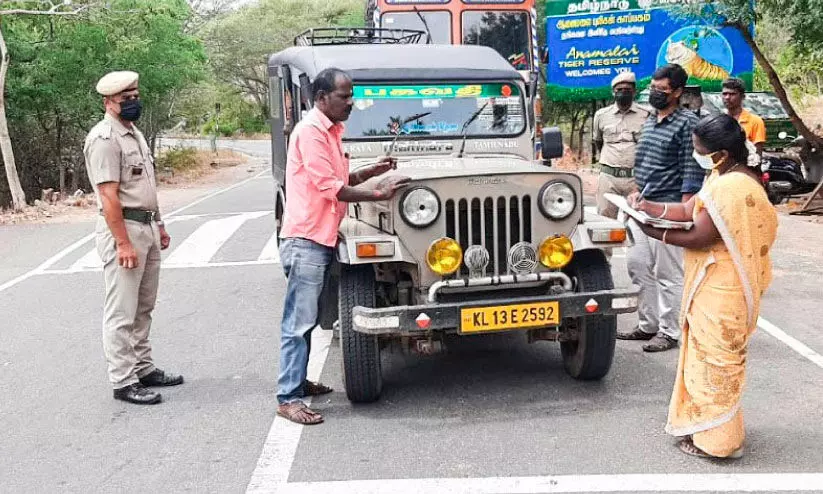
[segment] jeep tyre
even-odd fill
[[[561,342],[561,351],[566,372],[572,377],[582,380],[597,380],[607,375],[611,367],[614,355],[616,339],[616,315],[609,316],[587,316],[567,320],[565,324],[576,327],[577,339],[573,341]],[[610,266],[602,252],[598,250],[588,250],[577,253],[567,272],[573,278],[577,278],[577,292],[590,292],[614,289]]]
[[[376,302],[376,282],[373,268],[369,266],[350,266],[342,265],[339,283],[339,314],[340,342],[342,353],[343,375],[347,396],[351,402],[360,403],[376,401],[380,395],[382,387],[380,352],[377,337],[353,331],[352,311],[355,306],[374,307]]]

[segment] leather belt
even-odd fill
[[[128,208],[124,208],[122,209],[124,219],[129,220],[140,222],[145,224],[149,224],[154,221],[157,214],[155,211],[144,210],[140,209]]]
[[[629,178],[634,177],[634,168],[626,168],[614,167],[604,164],[600,164],[600,172],[618,178]]]

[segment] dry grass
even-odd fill
[[[168,185],[190,184],[210,175],[220,168],[239,166],[247,162],[248,158],[246,155],[229,150],[221,150],[217,153],[203,150],[191,150],[187,153],[185,165],[181,166],[158,168],[157,173],[158,183]],[[158,163],[163,161],[162,156],[158,158]]]
[[[177,148],[177,153],[185,157],[184,162],[175,169],[168,167],[162,170],[159,165],[156,171],[158,184],[165,189],[186,188],[201,182],[208,182],[212,176],[218,176],[220,169],[240,166],[248,162],[248,156],[228,150],[221,150],[216,154],[209,151],[188,149],[183,153]],[[93,193],[88,193],[49,202],[37,200],[34,205],[28,206],[21,212],[0,208],[0,225],[32,223],[44,223],[60,219],[69,220],[74,217],[85,217],[96,209],[96,201]],[[160,154],[157,161],[162,164],[164,155]]]

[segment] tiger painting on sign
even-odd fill
[[[729,71],[704,59],[695,51],[682,42],[671,42],[666,51],[666,58],[667,62],[680,65],[686,70],[689,75],[700,79],[709,80],[722,80],[729,77]]]

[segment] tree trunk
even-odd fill
[[[789,116],[792,123],[798,131],[808,142],[813,147],[819,149],[823,148],[823,140],[811,131],[796,112],[789,99],[785,89],[776,71],[773,66],[760,49],[756,42],[749,31],[748,27],[741,24],[737,24],[733,26],[740,32],[747,44],[752,50],[757,61],[766,73],[769,81],[782,105]]]
[[[24,191],[21,184],[15,162],[11,140],[8,129],[5,105],[5,85],[9,62],[9,56],[2,30],[2,18],[0,15],[0,55],[2,58],[0,65],[0,150],[2,154],[9,187],[12,198],[12,205],[15,211],[20,211],[26,206],[26,200]]]
[[[585,132],[586,128],[585,127],[587,119],[587,115],[584,115],[578,130],[579,135],[578,136],[579,149],[578,150],[578,159],[582,159],[585,151],[584,140]]]

